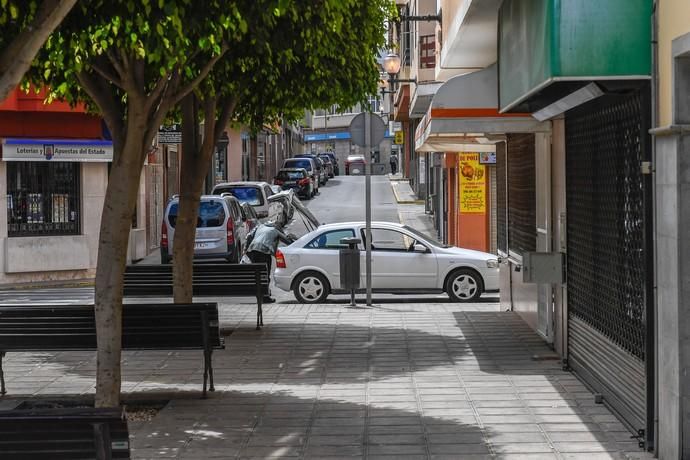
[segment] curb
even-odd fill
[[[0,291],[34,290],[35,289],[64,288],[74,288],[91,287],[95,286],[95,280],[76,280],[72,281],[57,281],[35,282],[20,283],[4,285],[0,286]]]
[[[400,204],[412,204],[421,205],[426,204],[424,200],[401,200],[396,189],[393,185],[391,180],[391,188],[394,195],[397,203]]]

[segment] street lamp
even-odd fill
[[[397,54],[393,52],[389,52],[383,59],[383,67],[385,71],[390,75],[388,80],[389,84],[400,83],[412,83],[417,84],[416,79],[396,79],[395,75],[399,73],[401,66],[401,58]]]

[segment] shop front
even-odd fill
[[[442,164],[443,170],[441,174],[430,173],[438,179],[429,181],[428,193],[432,200],[431,207],[435,214],[442,214],[444,218],[438,231],[448,243],[467,248],[496,253],[498,246],[498,231],[499,219],[497,201],[499,196],[497,172],[497,151],[505,151],[506,133],[527,133],[534,138],[536,132],[546,136],[550,130],[549,124],[540,122],[525,114],[502,114],[498,112],[497,77],[497,66],[493,65],[480,71],[451,78],[438,89],[429,109],[417,128],[415,146],[417,152],[433,152],[444,157]]]
[[[6,138],[2,139],[0,169],[0,195],[4,198],[0,213],[0,284],[19,283],[37,281],[91,278],[95,272],[100,218],[108,176],[108,163],[112,161],[113,149],[111,141],[91,139]]]

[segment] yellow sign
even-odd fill
[[[460,196],[459,201],[461,213],[471,213],[482,214],[486,212],[486,182],[485,175],[486,169],[485,165],[479,163],[479,153],[461,153],[459,164],[460,188]]]
[[[398,145],[402,145],[404,142],[404,132],[399,130],[397,131],[395,131],[394,144]]]

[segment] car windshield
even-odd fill
[[[276,177],[277,179],[282,180],[297,180],[301,179],[305,177],[305,175],[303,171],[279,171]]]
[[[310,170],[312,169],[311,165],[311,161],[308,159],[291,159],[285,161],[285,165],[291,167],[299,168],[303,168],[309,171]]]
[[[197,228],[202,228],[219,227],[223,226],[225,219],[225,212],[222,203],[218,201],[200,201],[199,215],[197,219]],[[168,220],[172,228],[175,228],[176,224],[176,220],[178,213],[178,202],[171,204],[168,216]]]
[[[247,203],[253,206],[260,206],[264,204],[262,195],[258,187],[250,186],[232,186],[228,187],[225,187],[221,189],[217,189],[215,193],[230,193],[242,203]]]
[[[451,246],[442,243],[427,235],[422,233],[415,229],[406,225],[403,228],[417,237],[423,242],[427,242],[433,246],[441,248],[446,248]]]

